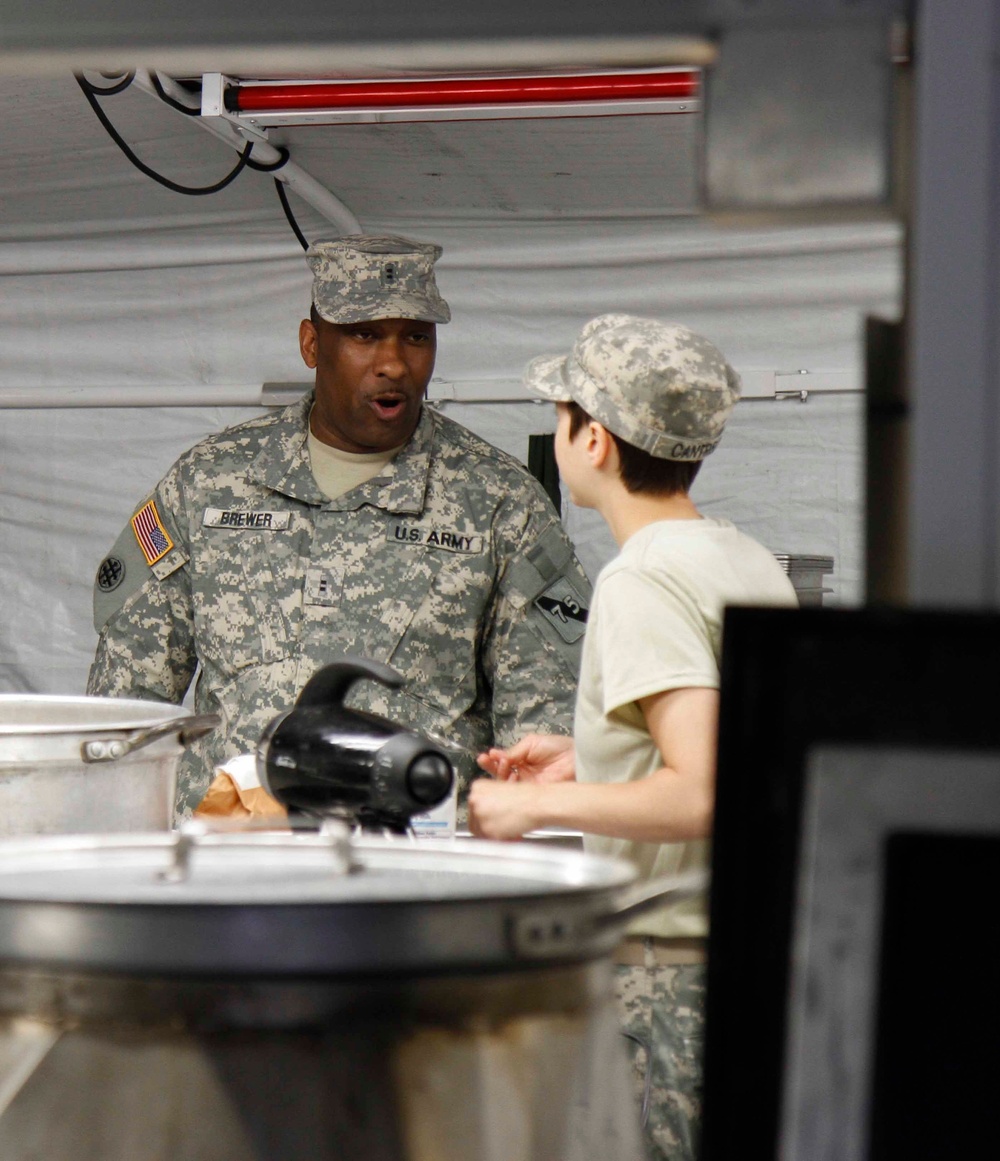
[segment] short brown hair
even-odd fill
[[[618,451],[620,466],[620,477],[627,491],[634,494],[642,493],[667,497],[672,495],[688,493],[701,467],[701,461],[673,461],[653,456],[629,443],[609,431]],[[570,421],[569,433],[571,440],[593,418],[586,410],[574,401],[569,401],[564,405],[569,409]]]

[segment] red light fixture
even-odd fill
[[[327,123],[339,121],[388,121],[608,115],[632,113],[690,112],[696,110],[700,87],[700,70],[672,69],[589,74],[343,81],[241,81],[227,78],[224,96],[226,114],[261,125]]]
[[[508,104],[512,103],[639,99],[693,99],[699,92],[699,74],[694,71],[669,71],[656,73],[601,74],[577,76],[549,76],[430,80],[301,83],[248,85],[229,90],[234,95],[231,111],[246,112],[408,106]]]

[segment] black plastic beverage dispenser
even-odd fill
[[[441,804],[451,792],[455,777],[452,763],[439,747],[422,735],[369,712],[347,708],[343,703],[352,685],[360,679],[375,680],[391,688],[401,688],[405,679],[391,667],[368,659],[346,657],[319,670],[306,684],[292,709],[274,719],[261,736],[256,753],[260,784],[291,813],[318,817],[346,817],[367,828],[406,832],[413,816]]]

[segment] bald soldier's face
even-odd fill
[[[385,451],[406,443],[416,428],[423,399],[433,371],[436,349],[436,325],[409,319],[384,319],[352,324],[334,324],[321,320],[318,326],[306,319],[300,325],[300,349],[305,365],[316,370],[316,399],[311,421],[313,434],[328,445],[353,453]]]

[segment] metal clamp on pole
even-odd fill
[[[253,160],[268,165],[281,161],[284,152],[268,142],[267,130],[230,114],[225,107],[225,95],[228,79],[222,73],[207,73],[202,76],[201,100],[168,76],[157,72],[156,82],[173,100],[201,114],[193,120],[234,149],[241,151],[249,140],[254,141]],[[358,219],[340,199],[289,158],[272,175],[315,209],[344,235],[364,233]],[[152,77],[147,70],[137,69],[135,80],[136,86],[160,100]]]

